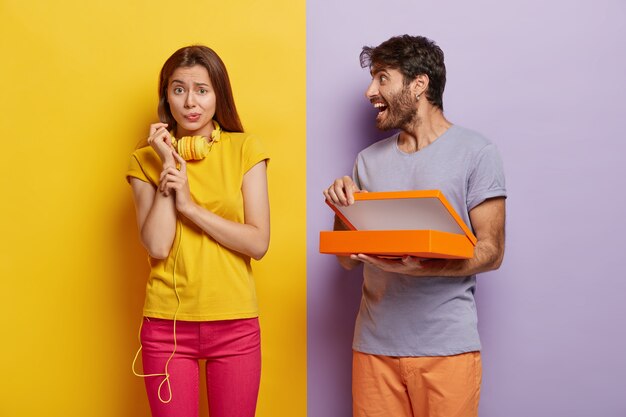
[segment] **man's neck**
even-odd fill
[[[443,113],[439,108],[428,106],[429,107],[419,109],[415,119],[412,125],[403,128],[399,136],[398,142],[398,146],[403,152],[412,153],[419,151],[431,144],[444,133],[453,124],[444,117]]]

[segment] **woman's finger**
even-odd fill
[[[160,123],[154,123],[150,125],[149,134],[149,136],[151,136],[160,128],[166,128],[168,124],[159,122]]]
[[[180,173],[186,176],[186,163],[185,159],[180,156],[177,152],[173,151],[172,153],[177,162],[180,164],[180,170],[178,171],[182,172]]]

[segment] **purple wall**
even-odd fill
[[[363,45],[375,45],[398,33],[421,34],[436,40],[445,52],[449,78],[443,101],[450,121],[482,132],[498,145],[505,164],[509,197],[507,204],[507,254],[501,270],[479,276],[478,301],[484,367],[481,417],[557,417],[626,417],[626,274],[624,267],[626,148],[624,129],[626,86],[626,3],[621,0],[544,1],[508,1],[440,2],[348,0],[344,1],[310,0],[307,7],[308,89],[307,109],[308,195],[308,417],[348,417],[351,407],[350,380],[352,326],[360,297],[361,273],[343,273],[332,257],[318,254],[318,231],[332,228],[332,213],[323,203],[321,191],[336,177],[350,173],[356,152],[386,134],[374,130],[374,112],[363,96],[370,75],[359,67],[358,55]]]

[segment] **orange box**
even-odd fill
[[[342,207],[327,203],[350,230],[346,231],[320,231],[320,252],[325,254],[346,255],[360,253],[392,257],[408,255],[425,258],[467,259],[473,257],[474,249],[477,239],[439,190],[424,190],[420,191],[405,191],[358,193],[354,194],[355,203],[347,207]]]

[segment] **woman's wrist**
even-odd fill
[[[193,219],[194,215],[194,211],[196,210],[197,206],[194,201],[190,201],[183,204],[178,203],[176,208],[179,213],[190,219]]]
[[[169,157],[163,158],[162,159],[162,163],[163,169],[166,169],[172,167],[176,168],[176,161],[172,155],[167,156]]]

